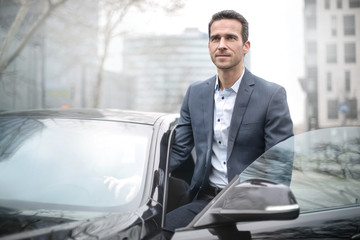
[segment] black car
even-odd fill
[[[254,214],[240,220],[232,221],[233,227],[229,228],[230,224],[223,224],[219,226],[215,217],[225,211],[216,211],[212,210],[217,203],[207,207],[185,228],[179,230],[175,236],[175,240],[208,239],[360,239],[360,127],[341,127],[316,130],[297,135],[276,145],[261,156],[241,174],[239,182],[243,182],[250,178],[260,178],[289,185],[300,208],[300,214],[295,220],[288,214],[281,220],[269,221],[268,214],[275,220],[276,215],[266,210],[253,219]],[[290,156],[293,160],[293,165],[291,173],[287,171]],[[274,197],[275,190],[271,189],[271,194],[262,196],[265,198]],[[231,235],[221,237],[221,233],[232,231]],[[257,203],[260,199],[256,199],[250,207]],[[291,206],[283,206],[283,209],[291,209]],[[246,212],[247,208],[238,210]],[[227,205],[221,202],[223,208]],[[240,237],[233,237],[240,233]]]
[[[186,163],[169,176],[167,168],[173,138],[178,118],[176,114],[151,113],[114,110],[86,110],[69,109],[65,110],[44,110],[0,113],[0,239],[161,239],[161,227],[167,212],[189,201],[187,190],[196,158],[190,157]],[[238,176],[186,227],[177,231],[172,239],[316,239],[359,239],[360,217],[360,127],[343,127],[309,132],[291,138],[275,146],[254,162],[248,169]]]

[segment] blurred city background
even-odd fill
[[[226,9],[235,9],[249,20],[251,49],[244,63],[254,74],[282,85],[286,88],[290,110],[295,126],[296,133],[324,127],[359,125],[360,69],[360,0],[224,0],[220,1],[198,0],[41,0],[0,0],[0,111],[11,110],[48,108],[113,108],[145,111],[178,112],[187,87],[192,82],[206,79],[216,74],[216,69],[209,58],[207,26],[213,13]]]

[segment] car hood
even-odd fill
[[[101,236],[110,236],[122,232],[132,226],[136,225],[137,222],[141,223],[139,212],[113,213],[103,213],[67,211],[41,209],[37,210],[19,210],[7,208],[0,208],[0,240],[7,239],[37,239],[48,238],[65,239],[68,237],[74,239],[89,239],[89,236],[101,239]],[[137,231],[133,229],[130,233],[124,233],[127,235],[140,234],[141,224],[134,227],[139,229]]]

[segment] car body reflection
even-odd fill
[[[188,161],[169,177],[167,171],[169,156],[178,118],[177,114],[152,113],[112,110],[68,110],[46,110],[0,113],[0,239],[108,239],[112,238],[131,239],[160,239],[162,225],[168,211],[189,201],[185,196],[196,157],[191,156]],[[274,146],[257,159],[216,197],[192,223],[175,233],[173,240],[222,239],[226,236],[246,236],[255,239],[351,239],[360,239],[360,127],[341,127],[316,130],[297,135]],[[277,189],[291,200],[289,204],[276,203]],[[244,194],[247,190],[253,194]]]

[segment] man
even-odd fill
[[[196,151],[197,159],[190,188],[191,195],[194,201],[167,214],[164,232],[169,238],[177,227],[185,227],[211,200],[215,195],[265,151],[274,145],[292,136],[294,131],[287,102],[285,89],[277,84],[268,82],[254,75],[244,67],[244,57],[249,52],[250,46],[248,39],[248,23],[242,15],[232,10],[226,10],[214,14],[209,24],[209,41],[208,45],[210,56],[217,69],[217,75],[205,81],[194,83],[190,85],[184,98],[180,113],[180,117],[171,154],[170,171],[172,171],[187,159],[194,146]]]

